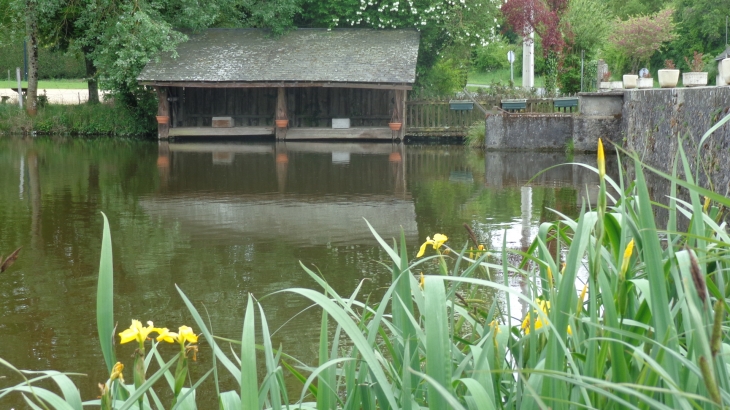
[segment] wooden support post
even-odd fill
[[[407,90],[395,90],[396,96],[395,100],[400,114],[402,125],[397,137],[402,141],[405,135],[407,124],[406,102]]]
[[[276,112],[275,116],[275,120],[286,120],[287,118],[286,89],[283,87],[278,87],[277,100]],[[276,140],[282,140],[286,139],[286,135],[288,126],[284,127],[280,127],[277,125],[275,129]]]
[[[158,100],[158,108],[157,117],[167,117],[167,122],[162,121],[161,118],[158,118],[158,139],[164,140],[168,139],[169,133],[170,114],[168,96],[168,92],[166,87],[159,87],[156,89]]]
[[[279,193],[285,193],[286,191],[287,173],[289,160],[285,142],[277,142],[275,145],[275,160],[276,166],[277,184]]]

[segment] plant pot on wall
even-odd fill
[[[612,83],[609,81],[601,81],[599,85],[599,88],[602,89],[608,89],[612,88],[611,85]]]
[[[165,125],[169,123],[169,116],[156,116],[156,117],[158,124],[163,125]]]
[[[680,70],[676,69],[659,69],[658,72],[658,78],[659,84],[661,88],[672,88],[676,87],[679,79]]]
[[[400,122],[391,122],[390,121],[389,126],[392,131],[398,131],[401,129],[402,125],[402,123]]]
[[[706,86],[708,81],[708,72],[684,72],[683,75],[683,84],[685,87]]]
[[[653,88],[653,78],[638,78],[637,83],[637,88],[642,89],[646,89]]]
[[[276,119],[275,121],[277,129],[278,128],[286,128],[288,125],[288,119]]]
[[[637,85],[638,75],[632,74],[625,74],[627,75],[623,75],[623,87],[627,89],[632,89],[637,87]]]

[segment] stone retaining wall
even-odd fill
[[[636,152],[644,163],[671,174],[680,140],[695,173],[698,144],[704,133],[730,112],[730,87],[699,87],[697,88],[684,88],[628,91],[624,93],[623,113],[621,124],[621,139],[615,141],[628,150]],[[730,190],[730,124],[726,124],[712,134],[700,149],[700,157],[701,168],[699,180],[700,184],[726,196]],[[652,178],[650,186],[659,192],[669,192],[661,185],[669,185],[665,180]],[[680,166],[679,175],[685,175]]]
[[[730,87],[699,87],[693,88],[655,89],[580,94],[580,111],[578,115],[558,114],[523,114],[501,113],[487,116],[485,145],[487,150],[532,151],[562,151],[571,146],[577,152],[595,152],[598,138],[637,152],[645,163],[669,171],[677,151],[680,136],[684,138],[684,147],[689,156],[695,156],[697,145],[703,134],[730,111]],[[701,157],[706,176],[699,182],[709,182],[723,192],[730,182],[730,125],[726,125],[715,131],[702,149]]]

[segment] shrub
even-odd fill
[[[636,73],[640,64],[647,63],[653,54],[661,48],[663,44],[672,41],[676,36],[672,19],[673,9],[667,8],[654,15],[631,17],[624,21],[616,20],[614,31],[609,37],[609,42],[628,59],[632,73]]]
[[[473,67],[480,71],[487,71],[504,69],[508,69],[510,65],[507,59],[507,52],[516,47],[510,47],[507,43],[500,41],[495,41],[486,46],[476,48],[475,55],[473,61]],[[515,54],[519,51],[518,49]]]
[[[105,103],[101,104],[64,105],[52,104],[41,105],[36,116],[31,117],[14,105],[6,104],[0,106],[0,132],[9,134],[34,132],[53,135],[63,134],[80,135],[102,135],[135,136],[151,135],[156,131],[155,124],[151,119],[140,120],[135,116],[133,111],[116,104]]]
[[[485,145],[485,121],[481,120],[471,125],[468,130],[464,141],[466,145],[472,148],[483,148]]]

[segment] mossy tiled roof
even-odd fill
[[[334,29],[297,29],[279,37],[272,37],[267,31],[256,29],[211,29],[189,36],[189,41],[179,45],[177,49],[178,57],[173,59],[169,53],[161,55],[157,61],[150,61],[137,78],[142,82],[286,82],[290,81],[313,82],[381,83],[408,84],[414,83],[420,33],[414,30]]]

